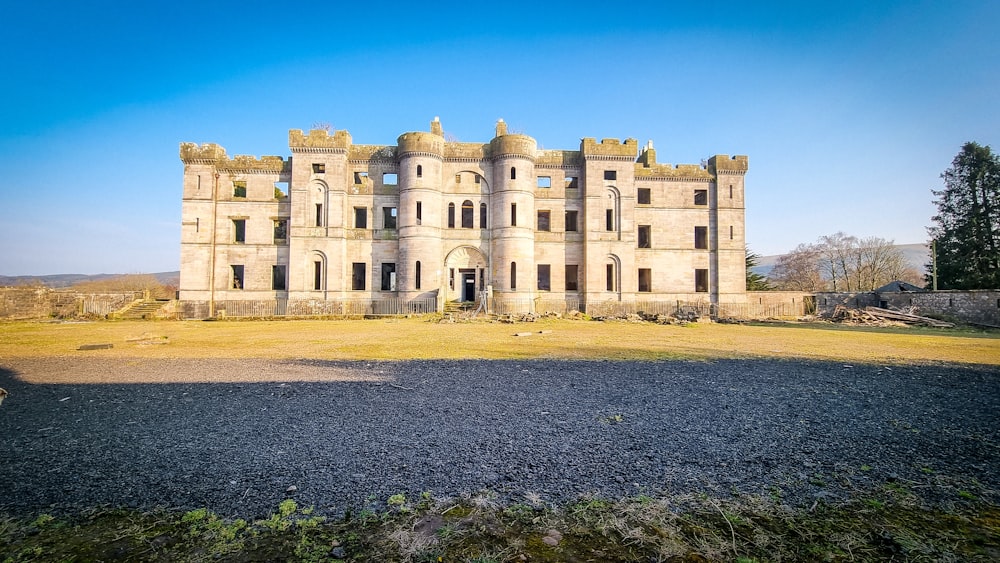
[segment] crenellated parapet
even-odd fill
[[[351,145],[348,155],[348,159],[353,162],[395,162],[397,155],[397,147],[388,145]]]
[[[617,139],[608,138],[602,139],[599,144],[594,138],[583,138],[581,141],[581,151],[586,159],[605,160],[623,160],[634,161],[638,153],[637,139],[629,138],[622,142]]]
[[[489,146],[481,143],[470,143],[446,142],[444,149],[444,158],[451,161],[476,162],[484,160]]]
[[[717,155],[710,158],[708,162],[708,169],[711,174],[725,174],[744,175],[748,169],[748,156],[744,155],[736,155],[731,157],[727,155]]]
[[[397,153],[398,157],[411,156],[415,155],[428,156],[439,158],[443,158],[445,142],[444,137],[432,132],[410,132],[400,135],[397,139]]]
[[[293,153],[313,153],[346,154],[352,144],[351,135],[345,130],[331,132],[323,129],[314,129],[309,131],[308,136],[300,129],[290,129],[289,134],[289,147]]]
[[[506,134],[496,137],[489,143],[489,158],[496,159],[510,157],[519,157],[534,160],[537,154],[537,144],[536,140],[529,136],[521,134]]]
[[[218,171],[232,174],[241,173],[249,174],[254,173],[282,173],[290,170],[290,160],[285,160],[279,156],[263,156],[259,158],[249,155],[235,155],[232,159],[228,157],[224,148],[214,143],[206,143],[200,146],[195,143],[180,143],[180,159],[187,165],[196,164],[214,166]]]
[[[636,164],[634,172],[636,180],[661,179],[705,180],[711,180],[715,178],[711,173],[700,165],[690,164],[679,164],[675,166],[668,163],[663,163],[659,164],[655,163],[647,165],[641,162]]]
[[[558,167],[579,168],[582,164],[582,153],[579,151],[563,150],[540,150],[537,155],[535,161],[536,166],[541,167]]]

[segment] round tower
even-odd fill
[[[431,132],[407,132],[397,138],[399,198],[398,223],[399,248],[397,270],[397,285],[399,297],[406,299],[427,298],[443,283],[440,272],[443,260],[440,241],[442,221],[442,192],[444,139],[439,119],[435,117],[431,125]]]
[[[491,160],[493,193],[491,214],[494,219],[492,223],[492,254],[494,291],[511,298],[520,297],[527,298],[534,294],[536,278],[534,252],[535,207],[534,202],[535,173],[534,166],[537,144],[533,138],[520,134],[508,134],[506,125],[502,119],[497,122],[496,135],[489,144],[489,156]]]

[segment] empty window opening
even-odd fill
[[[696,226],[694,229],[694,247],[697,249],[708,249],[708,226]]]
[[[196,233],[199,232],[200,232],[200,218],[196,218],[195,227],[196,225]]]
[[[606,291],[615,291],[615,268],[613,263],[606,264]]]
[[[639,204],[646,205],[651,204],[651,189],[647,188],[639,188],[637,191],[637,203]]]
[[[315,226],[320,227],[324,225],[323,216],[323,204],[317,203],[315,206]]]
[[[455,228],[455,203],[449,203],[448,208],[448,228]]]
[[[516,209],[517,211],[516,203],[512,203],[511,206],[511,226],[516,226],[517,224],[517,216]]]
[[[383,229],[397,229],[397,207],[383,207]]]
[[[651,225],[638,225],[638,248],[642,248],[646,249],[651,248]]]
[[[511,167],[510,174],[510,179],[512,180],[516,180],[516,167]]]
[[[699,189],[694,191],[694,204],[699,206],[704,205],[708,205],[708,190]]]
[[[474,174],[474,183],[479,184],[481,183],[481,176],[477,173],[478,174]]]
[[[948,306],[951,307],[953,307],[953,298],[949,298],[948,302]]]
[[[273,221],[273,240],[274,244],[283,244],[287,239],[287,231],[288,219],[278,219]]]
[[[541,291],[550,291],[551,287],[550,280],[551,266],[546,264],[540,264],[537,266],[538,272],[538,276],[537,289]]]
[[[282,265],[272,265],[272,290],[279,291],[283,291],[287,289],[286,282],[286,266]]]
[[[510,269],[510,287],[512,290],[517,288],[517,281],[516,264],[515,262],[511,262]]]
[[[244,289],[244,265],[231,265],[232,280],[231,287],[233,289]]]
[[[459,173],[455,175],[455,182],[456,184],[460,184],[462,178],[460,173]]]
[[[606,231],[615,231],[614,224],[614,216],[613,209],[606,209]]]
[[[242,219],[233,219],[234,235],[234,242],[239,243],[246,243],[246,220]]]
[[[478,273],[479,284],[480,288],[484,288],[486,287],[485,282],[485,271],[483,268],[479,268]]]
[[[574,176],[566,176],[565,179],[565,189],[578,189],[579,186],[578,177]]]
[[[354,175],[354,184],[359,185],[365,183],[368,177],[368,172],[359,171],[355,171],[353,175]]]
[[[547,210],[541,210],[537,212],[537,231],[551,231],[551,212]]]
[[[734,238],[734,226],[730,225],[732,226],[729,226],[729,236],[730,240],[733,240]]]
[[[396,276],[395,263],[382,263],[381,268],[381,291],[396,291]]]
[[[887,300],[880,300],[879,303],[879,308],[886,309],[887,309],[889,305]]]
[[[617,175],[615,170],[605,170],[604,173],[604,180],[611,181],[616,180]]]
[[[416,168],[416,176],[417,178],[421,178],[422,176],[422,165],[417,165]]]
[[[488,225],[487,221],[488,215],[488,209],[486,203],[480,203],[480,229],[486,229]]]
[[[354,228],[361,229],[367,229],[367,207],[354,207]]]
[[[274,199],[283,199],[288,196],[289,190],[289,182],[274,182]]]
[[[325,164],[323,163],[312,163],[312,167],[313,173],[319,174],[324,173],[325,173]]]
[[[366,270],[367,268],[366,263],[356,263],[352,263],[352,289],[357,291],[366,289]]]
[[[450,267],[449,272],[449,288],[452,290],[456,289],[455,288],[455,269]]]
[[[537,188],[551,188],[551,177],[547,176],[537,176]]]
[[[243,198],[247,197],[247,185],[246,181],[233,181],[233,197]]]
[[[416,224],[421,226],[422,222],[422,202],[417,200],[416,205]]]
[[[415,267],[415,289],[421,289],[421,262],[416,260]]]
[[[384,186],[394,186],[398,185],[398,173],[383,173],[382,178],[382,182]]]
[[[565,231],[570,232],[574,232],[578,231],[578,211],[574,210],[567,210],[565,213]]]
[[[708,269],[695,269],[695,292],[708,292],[709,282]]]
[[[645,268],[640,268],[638,271],[638,292],[652,292],[652,280],[651,269]]]
[[[565,265],[565,291],[578,291],[578,275],[579,277],[578,265]]]
[[[323,262],[318,260],[314,262],[314,279],[313,290],[322,290],[323,286]]]
[[[469,200],[465,200],[462,205],[462,228],[473,228],[474,214],[474,208],[473,203]]]
[[[733,185],[729,185],[729,198],[732,199],[733,197]]]

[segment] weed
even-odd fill
[[[961,498],[967,500],[976,500],[977,496],[972,493],[964,490],[959,490],[957,494]]]

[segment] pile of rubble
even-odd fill
[[[857,309],[841,306],[837,306],[829,318],[833,321],[840,323],[871,326],[896,326],[917,325],[944,328],[953,328],[955,324],[927,317],[916,315],[911,312],[892,310],[869,306],[862,309]]]

